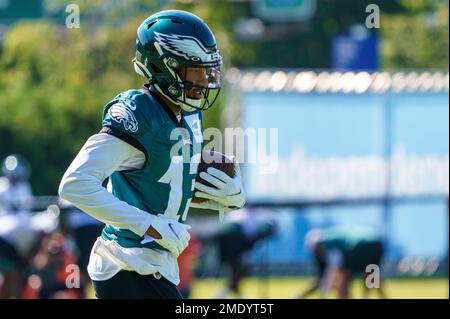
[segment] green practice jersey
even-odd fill
[[[353,249],[357,244],[378,241],[380,240],[380,235],[376,232],[371,229],[363,227],[353,226],[355,227],[341,227],[337,226],[325,230],[322,232],[322,236],[320,241],[326,250],[337,249],[344,253],[346,253]]]
[[[146,159],[143,168],[124,171],[115,171],[110,178],[113,196],[151,214],[160,215],[181,222],[185,220],[187,215],[194,188],[201,151],[203,139],[201,127],[202,121],[201,111],[188,112],[181,110],[182,117],[180,122],[171,111],[160,99],[145,87],[140,90],[131,90],[121,93],[105,106],[103,114],[103,127],[102,131],[120,138],[143,152]],[[141,247],[165,249],[154,242],[140,244],[143,238],[129,230],[106,225],[102,233],[104,239],[115,240],[123,247]]]

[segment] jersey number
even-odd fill
[[[178,215],[180,207],[182,203],[183,195],[183,156],[173,156],[169,167],[165,174],[159,179],[159,182],[169,184],[170,188],[168,204],[163,216],[171,219],[178,220]],[[200,159],[200,154],[196,154],[191,157],[190,162],[189,174],[192,175],[196,174]],[[191,200],[191,197],[187,201],[185,208],[182,214],[182,221],[185,221]],[[193,178],[191,186],[191,191],[193,191],[195,186],[195,178]]]

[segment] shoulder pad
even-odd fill
[[[143,93],[135,90],[131,90],[120,94],[113,100],[105,106],[103,113],[103,118],[102,125],[108,127],[112,127],[121,131],[126,134],[130,135],[133,137],[138,138],[146,133],[151,125],[148,112],[145,111],[146,106],[142,101],[142,99],[136,98],[136,93],[141,94]]]

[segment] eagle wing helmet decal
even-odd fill
[[[186,36],[170,34],[163,34],[155,31],[155,38],[161,47],[170,52],[179,56],[181,56],[191,61],[198,62],[211,62],[218,61],[220,58],[218,50],[213,51],[209,50],[200,42],[195,38],[190,36]]]

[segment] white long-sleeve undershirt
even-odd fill
[[[100,133],[92,136],[88,139],[63,176],[59,188],[59,196],[68,201],[85,212],[104,223],[123,229],[128,229],[140,236],[143,236],[151,224],[154,216],[119,199],[107,191],[102,185],[103,181],[115,171],[141,168],[145,161],[144,153],[127,143],[111,135],[104,133]]]
[[[60,196],[85,212],[104,223],[123,229],[128,229],[142,237],[149,227],[158,217],[137,208],[117,198],[101,185],[104,180],[116,171],[142,168],[145,162],[145,156],[143,152],[118,138],[105,133],[99,133],[90,137],[74,159],[64,175],[60,184],[59,191]],[[104,240],[99,236],[93,247],[88,267],[88,272],[91,279],[98,281],[108,280],[121,270],[135,271],[142,275],[155,274],[157,272],[176,285],[179,283],[179,273],[177,260],[170,252],[162,250],[145,248],[123,248],[115,242]]]

